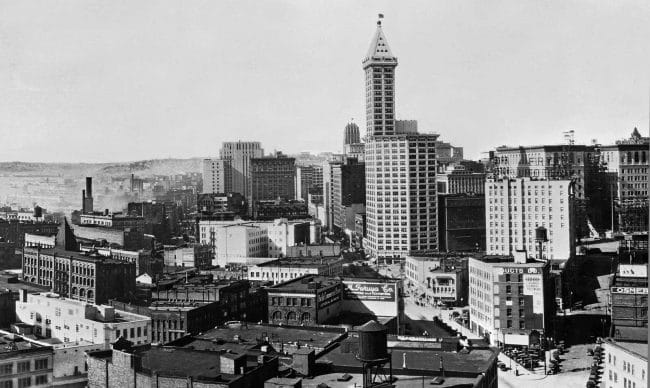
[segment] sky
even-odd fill
[[[396,118],[417,120],[421,132],[440,133],[440,139],[465,148],[466,158],[476,158],[500,145],[560,144],[563,131],[574,130],[577,143],[589,143],[593,138],[604,144],[628,136],[634,127],[647,135],[650,109],[650,1],[628,1],[348,1],[250,1],[244,0],[194,1],[126,0],[0,1],[0,161],[59,162],[101,162],[217,156],[222,141],[258,140],[267,152],[341,151],[344,125],[353,118],[365,134],[364,77],[361,63],[375,30],[378,13],[384,13],[383,30],[399,64],[396,71]]]

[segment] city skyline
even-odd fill
[[[396,91],[396,119],[418,119],[420,131],[438,133],[441,140],[464,147],[468,159],[499,146],[525,144],[562,143],[562,131],[576,130],[576,143],[588,143],[594,138],[604,145],[627,136],[634,127],[648,134],[648,52],[642,48],[650,32],[645,3],[629,1],[619,5],[590,4],[586,9],[582,3],[494,5],[431,4],[415,2],[408,8],[386,3],[325,3],[305,5],[297,2],[261,3],[201,3],[194,7],[155,7],[153,3],[77,4],[39,7],[40,2],[5,4],[0,20],[0,39],[5,47],[0,64],[0,87],[5,91],[0,109],[0,134],[11,139],[0,157],[0,161],[55,162],[114,162],[161,158],[217,157],[222,141],[259,140],[264,148],[293,154],[302,151],[339,152],[346,123],[353,117],[364,135],[366,130],[361,62],[373,32],[378,12],[385,14],[384,27],[395,55],[400,58]]]

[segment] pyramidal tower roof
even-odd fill
[[[366,56],[363,61],[364,67],[373,64],[379,64],[383,63],[388,64],[397,64],[397,59],[392,52],[382,29],[381,20],[377,21],[377,27],[369,48]]]

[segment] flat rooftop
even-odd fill
[[[269,290],[298,291],[311,291],[332,286],[340,283],[340,280],[336,278],[314,275],[306,275],[269,287]],[[310,288],[310,284],[315,284],[313,283],[319,284],[318,288]]]
[[[21,352],[33,350],[47,350],[52,348],[47,346],[43,346],[23,339],[20,335],[14,334],[7,334],[3,331],[0,335],[0,355],[6,354],[14,352]]]
[[[470,258],[484,262],[490,264],[509,264],[513,266],[532,267],[530,266],[539,267],[544,267],[547,263],[542,261],[538,261],[530,259],[525,263],[518,264],[514,262],[514,258],[512,256],[498,255],[480,255],[478,256],[470,256]]]
[[[428,342],[422,342],[423,346],[414,347],[412,343],[405,341],[404,346],[400,346],[401,341],[391,342],[392,347],[388,349],[392,359],[393,373],[409,375],[415,373],[420,375],[429,375],[433,376],[438,375],[441,359],[445,373],[452,375],[456,373],[473,373],[477,375],[486,371],[498,356],[498,350],[489,348],[473,348],[468,353],[444,351],[438,346],[426,346]],[[345,370],[358,369],[360,373],[361,363],[356,357],[358,346],[358,339],[355,335],[351,335],[337,347],[319,358],[319,361],[327,361],[332,362],[334,366]],[[406,370],[403,366],[404,357],[406,357]]]
[[[264,341],[267,336],[270,343],[277,343],[298,342],[302,344],[308,344],[312,347],[317,348],[324,348],[340,339],[345,333],[344,329],[334,328],[283,326],[249,323],[244,325],[238,324],[231,324],[212,329],[200,335],[192,336],[193,342],[189,342],[183,345],[185,347],[193,346],[194,342],[198,346],[206,346],[205,341],[214,342],[218,348],[218,342],[234,342],[235,336],[238,336],[238,342],[247,346],[255,345],[260,341]]]
[[[421,387],[423,386],[427,387],[458,388],[471,387],[475,386],[477,379],[468,377],[445,377],[443,383],[439,385],[431,385],[430,383],[433,377],[411,376],[396,374],[394,369],[392,375],[398,379],[390,387],[405,388]],[[352,378],[348,381],[337,381],[344,373],[332,373],[328,374],[320,375],[310,379],[302,379],[302,388],[319,388],[320,384],[324,384],[331,388],[348,388],[354,386],[359,387],[363,387],[363,376],[359,373],[348,373]]]
[[[296,268],[305,267],[318,267],[334,263],[342,259],[338,256],[325,256],[321,257],[317,256],[308,257],[307,255],[302,257],[292,258],[283,258],[263,263],[257,264],[257,267],[298,267]]]
[[[41,254],[57,256],[58,257],[63,257],[92,262],[98,262],[120,264],[124,264],[127,262],[113,259],[95,253],[75,251],[69,251],[59,247],[52,248],[40,249]],[[33,249],[36,250],[36,248],[31,248],[25,247],[25,250]]]
[[[648,342],[633,342],[629,341],[615,340],[611,338],[607,338],[606,341],[619,347],[635,354],[642,357],[647,360],[648,358]]]
[[[33,293],[38,293],[50,291],[51,288],[49,287],[37,285],[31,283],[23,282],[22,279],[22,273],[18,275],[18,282],[8,282],[8,278],[0,276],[0,289],[8,289],[12,292],[17,294],[22,288],[28,292]]]

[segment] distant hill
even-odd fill
[[[193,158],[189,159],[158,159],[129,162],[103,163],[40,163],[18,162],[0,162],[0,175],[27,175],[42,176],[46,175],[61,176],[81,176],[85,175],[90,176],[97,174],[102,175],[123,175],[134,173],[141,177],[146,177],[156,175],[169,175],[194,172],[200,172],[203,158]]]

